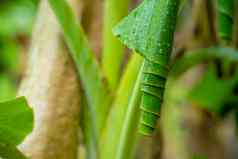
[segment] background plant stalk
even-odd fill
[[[73,65],[72,61],[69,55],[62,38],[60,29],[55,17],[48,3],[48,0],[41,0],[38,14],[34,28],[33,33],[31,48],[30,50],[26,73],[20,86],[18,94],[20,96],[26,96],[31,106],[33,106],[35,115],[35,127],[32,133],[20,147],[23,152],[32,159],[75,159],[77,156],[78,132],[79,108],[79,85]],[[77,0],[69,0],[68,2],[74,7],[79,6]],[[74,8],[76,12],[79,9]]]

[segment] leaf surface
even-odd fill
[[[170,56],[172,45],[174,30],[176,24],[176,20],[177,12],[179,1],[175,0],[174,1],[164,0],[145,0],[139,7],[134,10],[125,18],[119,24],[114,30],[114,35],[118,37],[123,43],[143,56],[147,59],[155,63],[161,64],[163,66],[167,66]]]
[[[189,99],[196,103],[201,107],[209,111],[221,114],[223,110],[225,105],[229,98],[230,97],[232,96],[234,87],[237,82],[237,78],[221,79],[218,78],[216,70],[215,65],[210,65],[209,69],[207,71],[200,82],[193,88],[192,89],[189,94]]]
[[[0,158],[5,159],[27,159],[16,147],[9,145],[0,143],[0,156],[1,156]]]
[[[9,101],[1,103],[0,104],[0,143],[3,143],[11,145],[17,145],[22,142],[22,141],[26,136],[26,135],[32,131],[33,127],[33,112],[31,108],[29,106],[24,97],[21,97],[14,100]]]

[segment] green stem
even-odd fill
[[[142,74],[143,70],[144,64],[143,64],[140,71],[135,84],[131,99],[130,100],[124,123],[121,134],[117,152],[116,157],[116,159],[127,159],[131,158],[132,154],[133,147],[135,144],[137,137],[137,131],[138,125],[140,114],[140,110],[139,106],[141,95],[141,90],[140,92],[141,85],[141,81],[143,73]]]
[[[112,33],[112,29],[120,20],[123,17],[127,14],[128,10],[128,8],[129,0],[105,0],[104,13],[104,17],[103,38],[103,49],[102,66],[106,76],[109,82],[109,86],[112,88],[116,87],[118,83],[119,75],[120,68],[124,53],[124,46],[114,37]]]
[[[100,149],[100,155],[102,159],[110,159],[115,158],[115,154],[116,154],[124,122],[127,110],[128,110],[128,106],[133,90],[142,62],[143,58],[139,55],[137,54],[133,54],[124,73],[120,83],[119,88],[117,91],[115,99],[112,107],[111,108],[110,113],[107,120],[106,126],[101,137],[99,149]]]
[[[97,159],[99,158],[98,147],[98,143],[96,135],[95,124],[92,120],[94,118],[90,115],[92,115],[92,113],[90,113],[90,108],[88,102],[87,104],[87,99],[85,95],[82,91],[80,99],[81,100],[80,105],[82,109],[81,111],[80,118],[80,123],[79,123],[82,130],[85,148],[86,150],[86,156],[84,156],[88,159]]]

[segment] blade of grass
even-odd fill
[[[95,159],[99,158],[98,151],[98,144],[97,142],[95,126],[93,124],[91,114],[93,113],[90,113],[90,108],[88,105],[87,100],[85,96],[85,94],[81,93],[81,103],[82,109],[80,117],[81,117],[80,121],[80,125],[82,129],[83,137],[86,150],[86,158],[89,159]]]
[[[123,123],[125,119],[125,115],[128,109],[128,105],[134,86],[135,82],[137,78],[138,74],[142,61],[142,57],[136,54],[133,54],[123,76],[117,93],[115,99],[113,106],[111,109],[107,122],[106,128],[104,130],[100,140],[100,153],[101,158],[106,159],[110,159],[115,158],[115,156],[118,146],[122,129],[124,123]]]
[[[140,88],[141,84],[140,84],[143,73],[142,74],[143,69],[143,65],[142,65],[134,87],[132,95],[129,102],[128,108],[120,137],[119,143],[116,155],[116,159],[128,159],[132,158],[132,155],[137,137],[138,137],[137,132],[138,124],[140,115],[140,111],[139,104],[140,104],[141,92]]]
[[[122,61],[124,51],[124,47],[115,36],[114,37],[112,33],[112,29],[120,20],[120,19],[126,15],[128,11],[129,0],[105,0],[104,3],[104,17],[103,38],[103,45],[104,43],[103,49],[102,66],[106,76],[109,82],[109,84],[111,88],[115,88],[116,87],[118,83],[120,66]]]
[[[49,0],[50,4],[62,28],[64,37],[68,46],[70,50],[71,56],[73,57],[77,70],[79,73],[82,84],[85,91],[88,102],[93,114],[90,116],[94,117],[93,121],[97,131],[96,133],[99,134],[104,122],[105,122],[109,107],[112,98],[110,94],[106,84],[104,82],[103,76],[101,71],[98,66],[98,64],[95,58],[83,31],[80,25],[78,24],[74,14],[70,7],[65,0]]]

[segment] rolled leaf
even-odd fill
[[[141,106],[142,112],[140,124],[140,131],[142,134],[149,135],[152,133],[155,128],[157,120],[159,117],[160,108],[162,104],[163,98],[164,89],[168,72],[168,65],[172,48],[174,32],[175,31],[176,21],[179,4],[180,0],[145,0],[141,5],[125,18],[122,21],[114,30],[114,34],[128,47],[136,51],[145,58],[145,64],[143,72],[142,84],[141,88],[143,93]]]

